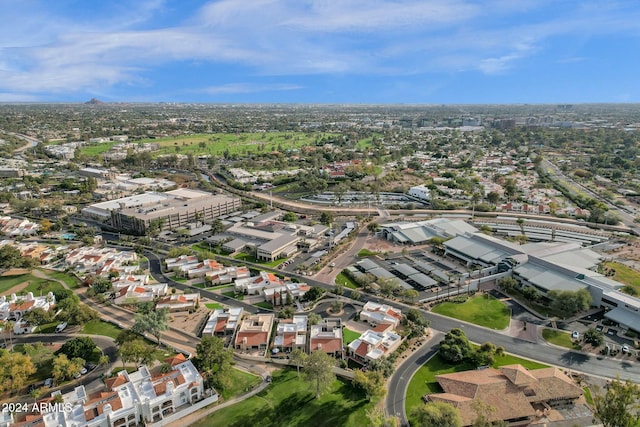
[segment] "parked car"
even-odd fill
[[[572,339],[577,340],[579,339],[579,332],[577,331],[573,331],[572,334]]]
[[[60,333],[61,332],[65,330],[67,326],[67,322],[62,322],[56,326],[55,331],[56,333]]]
[[[624,344],[621,348],[622,353],[629,353],[630,350],[628,345],[626,344]]]
[[[47,378],[44,383],[44,386],[48,388],[49,388],[53,387],[53,378]]]

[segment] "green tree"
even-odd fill
[[[334,220],[333,214],[330,212],[325,212],[322,212],[319,219],[321,223],[326,225],[329,226]]]
[[[24,314],[22,320],[33,326],[38,326],[53,321],[53,317],[54,315],[52,311],[46,310],[40,307],[37,307]]]
[[[52,373],[53,377],[57,382],[72,378],[80,372],[86,360],[79,358],[70,359],[64,354],[60,354],[53,359]]]
[[[66,355],[69,359],[80,358],[88,361],[97,347],[94,341],[87,336],[73,338],[67,341],[62,345],[60,349],[55,352],[56,355],[61,354]]]
[[[379,371],[372,370],[364,371],[358,369],[354,371],[353,385],[363,390],[370,401],[373,399],[384,396],[386,392],[386,384],[384,375]]]
[[[131,330],[141,335],[149,333],[156,337],[158,345],[160,345],[160,337],[162,332],[168,329],[168,309],[161,309],[145,313],[137,313],[134,317],[135,322]]]
[[[590,307],[592,300],[591,295],[587,289],[581,289],[577,291],[565,291],[553,290],[548,292],[548,296],[552,301],[552,306],[556,311],[570,315],[586,310]]]
[[[295,364],[297,371],[298,377],[300,373],[300,366],[304,366],[307,355],[304,351],[299,348],[295,348],[290,354],[290,358],[291,362]]]
[[[317,325],[322,319],[320,315],[312,312],[308,315],[308,319],[309,325]]]
[[[135,363],[137,366],[149,364],[153,361],[153,348],[138,336],[138,338],[122,343],[118,348],[117,353],[121,358],[124,370],[126,363]]]
[[[427,427],[462,427],[462,421],[461,416],[458,409],[447,403],[435,401],[437,402],[429,402],[414,409],[411,413],[410,418],[412,426]]]
[[[218,337],[210,336],[204,336],[196,347],[196,356],[194,360],[194,364],[199,370],[205,374],[210,384],[217,388],[226,389],[231,385],[232,353],[232,349],[224,349],[224,341]]]
[[[536,287],[532,286],[526,286],[522,291],[524,297],[530,301],[537,301],[540,297],[540,293]]]
[[[34,374],[36,372],[36,368],[31,360],[30,356],[16,352],[11,352],[4,350],[0,350],[0,392],[3,392],[11,390],[17,390],[23,387],[30,375]]]
[[[379,223],[375,222],[370,222],[367,226],[368,231],[372,233],[375,233],[379,231],[381,227]]]
[[[315,384],[315,392],[316,398],[319,398],[324,390],[330,386],[336,378],[333,369],[336,363],[335,359],[326,353],[320,350],[312,352],[305,360],[304,367],[302,374],[303,379],[307,381]]]
[[[593,397],[595,408],[595,413],[605,427],[636,427],[640,421],[640,386],[628,380],[622,382],[619,377],[607,384],[605,390],[599,389],[594,390]]]
[[[307,291],[302,299],[305,301],[314,301],[318,299],[324,294],[324,290],[321,288],[316,286],[312,286],[309,290],[310,291]]]
[[[293,212],[286,212],[283,216],[283,221],[290,222],[294,222],[298,220],[298,219],[297,215]]]
[[[604,344],[604,336],[602,332],[600,332],[593,328],[589,328],[588,330],[584,332],[584,341],[594,346],[594,347],[598,347]]]
[[[446,360],[453,363],[458,363],[470,357],[473,353],[473,349],[464,332],[461,329],[455,328],[448,332],[440,343],[440,355]]]
[[[500,279],[499,279],[497,283],[500,289],[506,292],[513,292],[518,286],[518,281],[515,279],[511,277],[504,277]]]

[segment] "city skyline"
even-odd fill
[[[94,97],[106,102],[179,102],[414,103],[419,104],[640,102],[640,88],[635,75],[640,37],[640,9],[632,1],[530,1],[483,0],[307,1],[265,0],[246,2],[231,0],[214,1],[124,0],[105,2],[58,1],[54,3],[37,0],[16,3],[0,0],[0,9],[5,18],[0,35],[0,102],[82,102]]]

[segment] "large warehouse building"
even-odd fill
[[[214,194],[192,189],[178,189],[166,192],[148,192],[141,194],[90,205],[82,210],[83,216],[100,221],[106,225],[118,230],[144,234],[151,228],[157,227],[161,230],[174,228],[199,221],[210,221],[239,209],[242,201],[237,197],[219,194]]]

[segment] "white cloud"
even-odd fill
[[[522,60],[543,51],[550,40],[570,36],[593,37],[624,32],[636,36],[640,31],[640,11],[633,2],[614,2],[600,8],[601,2],[586,1],[575,7],[563,6],[552,0],[257,0],[223,0],[206,3],[188,18],[169,27],[157,25],[155,19],[182,5],[168,0],[114,1],[109,14],[75,23],[72,13],[57,12],[52,2],[25,0],[8,9],[0,33],[0,89],[8,93],[25,93],[103,90],[115,85],[152,85],[154,68],[180,61],[199,61],[214,70],[218,63],[250,68],[252,77],[316,74],[398,75],[476,70],[488,74],[506,73]],[[247,90],[251,85],[228,84],[212,90]]]

